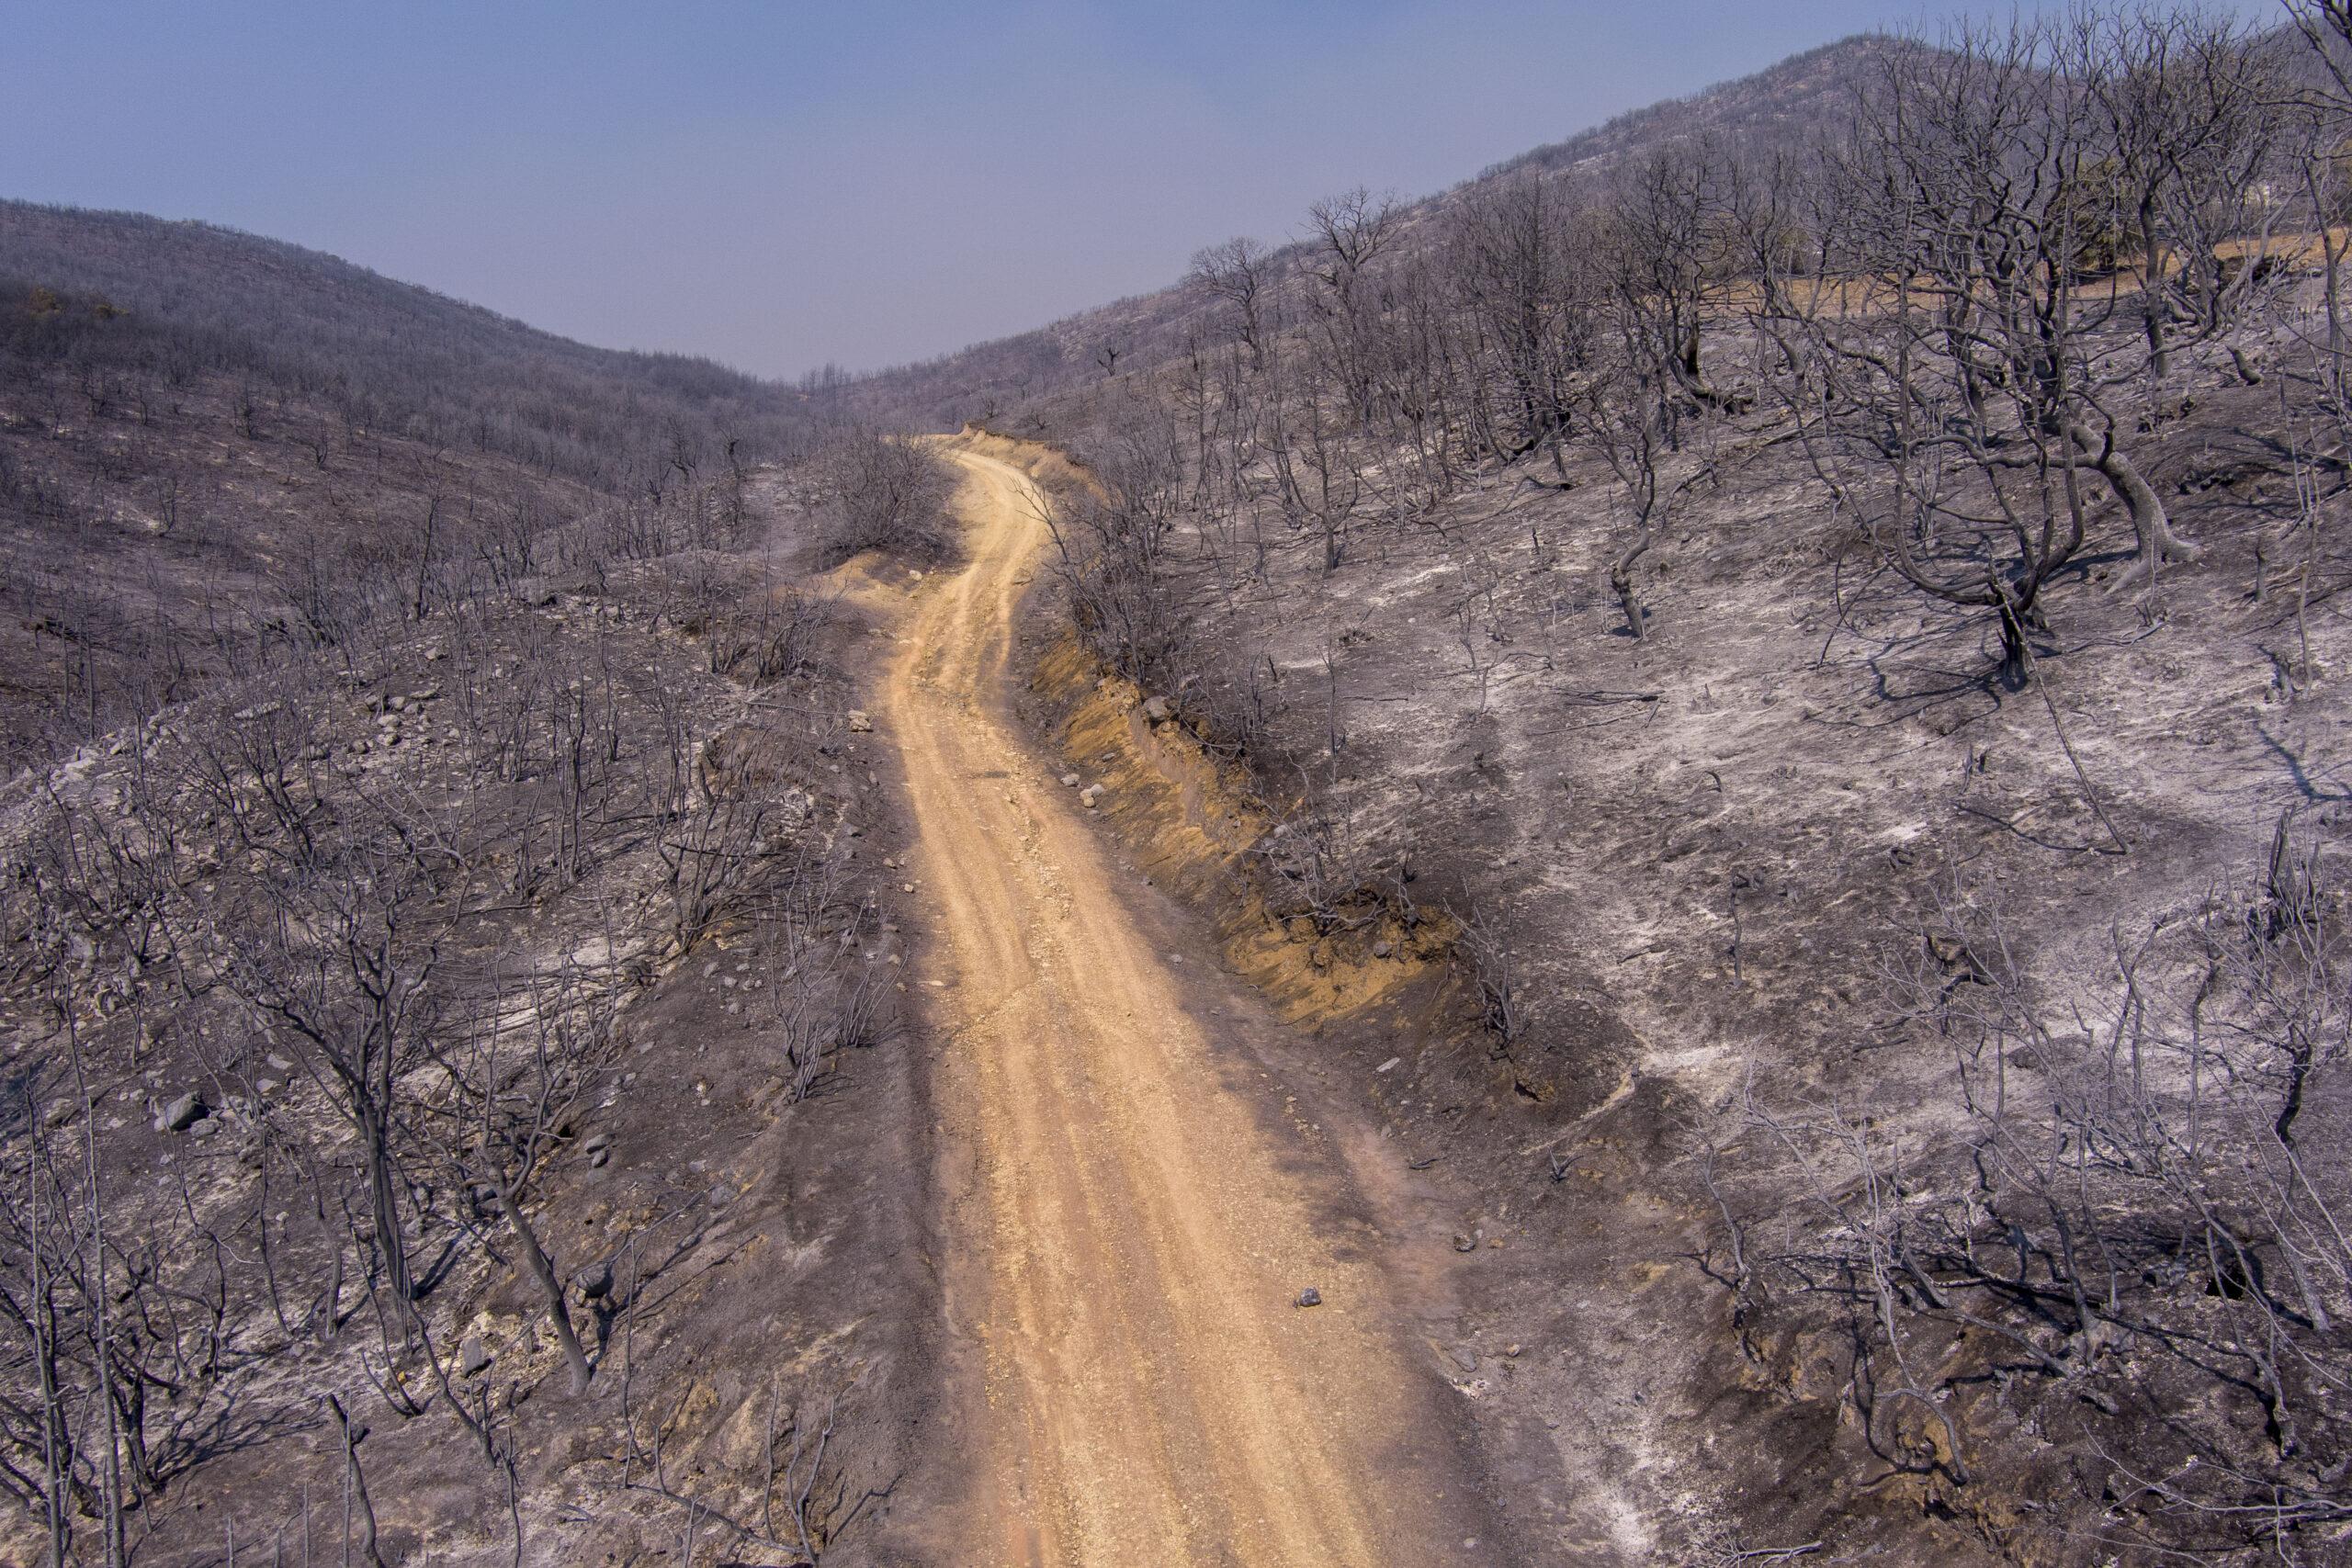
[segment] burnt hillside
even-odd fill
[[[892,1488],[922,1467],[929,1314],[873,1304],[926,1299],[912,1268],[921,1089],[899,1015],[901,944],[884,904],[894,824],[854,704],[873,662],[870,573],[816,578],[808,567],[899,547],[935,565],[944,484],[927,450],[871,434],[822,441],[793,396],[707,364],[589,349],[306,251],[197,225],[15,207],[0,209],[0,1560],[209,1565],[341,1538],[353,1562],[653,1560],[685,1535],[791,1562],[897,1529]]]
[[[1329,1084],[1447,1195],[1460,1229],[1447,1376],[1509,1371],[1476,1392],[1489,1472],[1535,1499],[1559,1561],[2340,1562],[2351,1509],[2338,1400],[2352,1368],[2340,1216],[2352,1213],[2352,971],[2346,970],[2344,509],[2352,491],[2352,344],[2343,307],[2346,45],[2134,12],[1958,35],[1941,50],[1852,45],[1525,159],[1438,205],[1319,204],[1304,253],[1222,248],[1200,267],[1187,353],[1073,382],[1004,413],[1091,469],[1061,498],[1061,554],[1032,648],[1042,713],[1136,854],[1251,945],[1283,944],[1326,998],[1442,942],[1452,977],[1417,1018],[1335,1008],[1319,1037]],[[1212,877],[1168,863],[1171,828],[1233,834],[1180,787],[1210,757],[1257,815]],[[1819,123],[1793,148],[1772,105]]]
[[[717,484],[735,497],[752,465],[795,454],[815,423],[799,396],[704,361],[593,349],[302,248],[199,224],[6,203],[0,206],[0,764],[21,764],[228,674],[253,672],[297,649],[338,645],[387,612],[413,617],[480,569],[511,579],[545,569],[565,533],[593,515],[602,527],[644,536],[656,519],[686,515],[664,502]]]

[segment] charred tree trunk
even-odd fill
[[[592,1369],[570,1315],[562,1284],[551,1260],[511,1190],[502,1186],[499,1190],[498,1207],[515,1235],[529,1271],[541,1290],[548,1314],[571,1371],[572,1394],[585,1393],[592,1381]]]
[[[2139,559],[2115,583],[2117,592],[2143,581],[2152,588],[2163,561],[2194,562],[2202,551],[2178,537],[2171,529],[2168,514],[2161,498],[2116,444],[2112,429],[2097,440],[2080,424],[2069,424],[2065,434],[2097,470],[2111,485],[2129,511],[2139,544]]]

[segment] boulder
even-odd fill
[[[173,1132],[185,1131],[210,1114],[210,1109],[198,1092],[190,1091],[173,1100],[163,1109],[159,1118],[164,1129]]]

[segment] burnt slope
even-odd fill
[[[664,495],[718,480],[736,498],[751,464],[790,454],[808,423],[799,396],[700,360],[594,349],[311,251],[199,223],[0,203],[0,767],[54,754],[125,718],[308,648],[345,644],[374,618],[427,609],[476,566],[510,579],[543,569],[584,518],[635,536],[680,525]]]

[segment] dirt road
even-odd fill
[[[1342,1180],[1332,1162],[1304,1160],[1241,1091],[1188,1007],[1183,971],[1149,945],[1114,889],[1115,873],[1069,790],[1022,734],[1008,708],[1012,611],[1048,537],[1030,479],[1010,463],[956,446],[969,566],[922,585],[876,716],[901,750],[921,838],[922,903],[937,924],[947,984],[928,994],[949,1045],[940,1088],[950,1184],[951,1317],[983,1346],[985,1393],[967,1562],[1139,1565],[1416,1563],[1475,1558],[1420,1446],[1433,1428],[1414,1403],[1430,1397],[1390,1332],[1378,1271],[1320,1232],[1309,1203],[1317,1185]],[[1323,1304],[1295,1304],[1311,1286]]]

